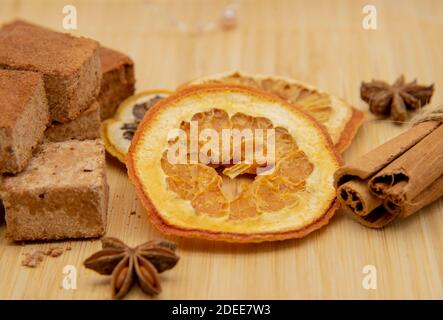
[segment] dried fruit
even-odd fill
[[[236,242],[255,242],[302,237],[326,224],[335,212],[336,206],[335,191],[332,184],[333,173],[339,166],[340,160],[333,149],[328,136],[317,122],[302,111],[282,100],[265,92],[241,86],[212,84],[192,87],[174,94],[155,105],[141,123],[134,137],[127,158],[128,173],[154,225],[167,234]],[[256,158],[248,159],[248,153],[259,150],[272,154],[268,140],[272,142],[272,136],[267,133],[275,133],[275,156],[265,163]],[[229,144],[224,150],[205,150],[208,140],[203,136],[194,137],[189,134],[197,127],[203,132],[209,130],[215,145],[223,147],[223,140]],[[175,163],[169,159],[171,147],[196,145],[197,149],[187,148],[183,155],[184,162]],[[265,139],[260,139],[256,136],[245,136],[235,144],[235,130],[242,131],[248,129],[262,132]],[[181,139],[168,135],[180,128],[185,136]],[[248,143],[254,147],[248,152]]]
[[[112,297],[116,299],[121,299],[129,292],[135,282],[138,283],[143,292],[149,295],[156,295],[160,293],[161,289],[158,274],[170,269],[176,265],[179,259],[175,252],[176,247],[174,243],[167,241],[150,241],[133,248],[129,247],[118,239],[110,237],[102,238],[102,250],[95,253],[84,261],[84,266],[97,272],[104,275],[112,275]]]
[[[393,121],[406,121],[408,110],[416,110],[424,106],[430,102],[434,89],[434,85],[426,86],[418,85],[415,80],[406,84],[403,74],[397,79],[393,85],[390,85],[384,81],[377,80],[373,80],[369,83],[363,82],[361,86],[361,98],[369,104],[370,110],[374,115],[385,117],[389,116]]]
[[[121,104],[113,118],[107,120],[103,122],[100,129],[100,133],[103,141],[108,152],[124,163],[124,160],[130,144],[138,125],[141,121],[148,110],[159,101],[168,96],[172,92],[165,90],[154,90],[142,92],[127,99]]]
[[[297,106],[312,116],[325,126],[336,148],[339,152],[343,152],[350,144],[353,138],[364,119],[364,114],[360,111],[354,108],[340,98],[327,92],[323,92],[307,84],[288,78],[273,76],[258,75],[241,72],[231,72],[223,74],[214,75],[195,80],[181,87],[185,87],[190,85],[210,83],[243,85],[262,90],[279,97]]]

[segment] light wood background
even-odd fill
[[[239,26],[234,30],[192,34],[181,33],[167,20],[172,17],[194,25],[217,20],[223,8],[229,1],[193,1],[189,0],[163,1],[17,1],[1,0],[0,5],[0,23],[19,17],[62,31],[62,7],[70,2],[77,7],[79,25],[74,34],[95,38],[105,45],[128,53],[136,62],[137,89],[172,88],[192,78],[232,69],[285,75],[309,82],[343,97],[362,110],[368,108],[359,98],[360,81],[376,78],[392,81],[403,72],[409,80],[415,77],[423,84],[436,83],[433,105],[441,101],[443,92],[443,0],[406,0],[372,1],[378,11],[378,29],[367,31],[362,28],[363,8],[367,1],[345,0],[267,1],[239,0]],[[443,201],[440,200],[407,220],[398,222],[381,231],[366,229],[339,212],[327,227],[301,240],[249,245],[239,245],[177,239],[181,260],[176,268],[162,275],[163,291],[159,299],[353,299],[443,298]],[[4,240],[5,224],[0,227],[0,298],[26,299],[106,299],[110,297],[109,279],[84,268],[81,261],[101,247],[99,241],[82,241],[54,244],[63,247],[70,245],[73,249],[56,258],[47,258],[36,270],[20,266],[23,253],[55,246],[48,244],[14,244]],[[132,245],[163,236],[150,225],[121,164],[109,157],[108,174],[111,190],[108,235],[118,237]],[[349,161],[406,129],[384,121],[374,121],[370,116],[344,157]],[[76,265],[78,274],[77,289],[69,291],[62,288],[63,266]],[[365,290],[362,286],[364,265],[375,265],[377,272],[377,290]],[[132,291],[128,298],[145,298],[138,289]]]

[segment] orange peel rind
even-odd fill
[[[244,243],[280,240],[303,237],[327,224],[338,207],[333,184],[333,174],[341,164],[341,160],[323,126],[302,110],[275,96],[259,90],[244,86],[211,84],[194,86],[179,91],[159,102],[148,111],[136,131],[126,158],[128,174],[136,189],[139,198],[146,209],[152,224],[165,234],[213,240]],[[247,166],[240,166],[241,170],[247,169],[247,174],[232,174],[232,178],[223,174],[231,165],[210,165],[198,162],[174,164],[169,161],[166,155],[171,142],[168,132],[180,128],[188,128],[186,124],[194,120],[206,127],[211,127],[215,130],[222,130],[221,126],[252,126],[276,129],[276,156],[273,170],[265,175],[253,175]],[[253,162],[252,167],[260,166]]]

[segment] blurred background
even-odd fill
[[[374,77],[393,81],[401,72],[408,78],[417,77],[424,83],[436,81],[433,73],[443,67],[440,57],[440,31],[443,26],[443,0],[404,0],[370,1],[377,9],[377,30],[364,30],[361,23],[365,15],[362,10],[369,1],[351,0],[145,0],[76,1],[36,0],[30,1],[0,0],[0,22],[5,22],[15,17],[20,17],[62,31],[63,7],[69,3],[77,8],[78,28],[72,33],[95,38],[105,45],[127,52],[136,62],[136,70],[139,88],[160,87],[173,87],[184,81],[207,74],[238,68],[253,72],[282,74],[315,84],[322,88],[343,96],[355,103],[359,103],[358,81]],[[236,12],[236,27],[226,30],[217,26],[226,7],[234,7]],[[441,97],[438,90],[434,98]]]

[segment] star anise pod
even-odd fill
[[[133,248],[130,247],[118,239],[110,237],[101,238],[102,244],[102,250],[95,253],[84,261],[84,266],[97,272],[104,275],[112,275],[112,297],[116,299],[121,299],[129,292],[133,285],[136,281],[144,293],[150,295],[156,295],[160,293],[161,289],[158,274],[174,267],[180,258],[175,254],[176,245],[172,242],[161,240],[156,240],[150,241]]]
[[[378,116],[390,116],[395,121],[402,121],[406,120],[408,110],[416,110],[424,106],[430,102],[434,89],[434,85],[426,86],[418,85],[415,80],[406,84],[403,75],[401,75],[392,86],[383,81],[373,80],[369,83],[363,82],[361,86],[361,98],[369,104],[370,110],[373,113]]]

